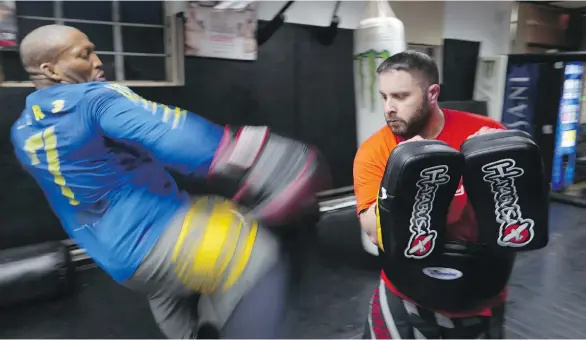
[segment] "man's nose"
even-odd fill
[[[395,114],[397,110],[396,109],[395,105],[393,104],[391,100],[386,100],[385,102],[384,109],[386,114],[389,115]]]
[[[98,54],[93,54],[93,59],[92,61],[94,68],[99,69],[101,69],[103,66],[103,64],[100,59],[97,55]]]

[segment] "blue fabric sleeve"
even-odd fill
[[[87,109],[105,135],[116,140],[132,142],[141,145],[151,153],[167,167],[183,174],[201,176],[206,175],[219,145],[224,132],[224,128],[198,115],[176,107],[172,107],[149,101],[139,96],[126,87],[113,84],[104,84],[93,89],[87,93]]]

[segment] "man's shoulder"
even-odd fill
[[[397,143],[396,138],[390,129],[386,125],[373,134],[360,145],[355,156],[355,164],[361,162],[368,162],[368,163],[381,161],[385,163],[390,153]]]
[[[68,95],[72,97],[78,97],[83,98],[87,93],[102,89],[106,89],[105,88],[106,83],[100,82],[89,82],[85,83],[69,84],[59,85],[53,86],[46,89],[36,91],[30,95],[35,95],[54,96],[58,94],[63,94]]]
[[[66,85],[56,90],[56,92],[54,98],[62,99],[64,103],[64,112],[71,113],[75,112],[78,114],[82,114],[92,112],[91,107],[94,99],[103,97],[107,92],[105,91],[111,91],[106,88],[105,83],[99,82],[88,82],[90,83],[85,83]]]
[[[37,90],[27,96],[24,107],[19,117],[13,125],[11,131],[15,138],[29,134],[33,134],[41,130],[54,125],[61,117],[69,115],[73,113],[79,113],[81,105],[86,97],[85,95],[85,84],[60,84]]]
[[[487,116],[476,114],[470,112],[454,110],[446,109],[441,109],[445,114],[449,114],[453,119],[453,121],[463,125],[476,127],[479,128],[484,126],[498,128],[504,128],[504,126],[499,122]]]
[[[91,82],[89,83],[85,83],[82,90],[83,96],[83,101],[86,106],[90,108],[90,111],[94,111],[99,107],[114,102],[119,104],[128,102],[127,100],[133,103],[137,103],[140,98],[136,93],[126,86],[114,83],[104,82]]]
[[[90,82],[84,84],[82,91],[86,94],[88,98],[93,98],[97,96],[106,95],[116,95],[122,92],[132,92],[128,87],[114,83],[102,82]]]
[[[365,140],[359,147],[358,151],[371,149],[374,148],[379,148],[385,146],[394,146],[391,144],[396,144],[396,138],[390,129],[386,125],[378,130]]]
[[[41,106],[44,110],[49,109],[52,111],[56,108],[52,107],[56,104],[61,109],[58,111],[71,112],[73,108],[79,108],[79,104],[86,102],[94,97],[106,91],[112,91],[105,88],[105,83],[95,82],[86,83],[72,84],[53,86],[46,89],[35,91],[27,98],[27,108],[33,104]]]

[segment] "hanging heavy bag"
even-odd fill
[[[74,270],[68,248],[60,242],[49,242],[8,249],[0,250],[0,307],[45,298],[64,296],[72,291]]]

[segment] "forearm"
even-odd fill
[[[166,167],[185,175],[197,177],[206,177],[215,155],[220,145],[223,134],[223,127],[212,123],[193,113],[187,112],[185,119],[182,126],[172,129],[152,144],[150,148],[157,158]]]
[[[362,212],[359,216],[360,225],[369,237],[372,242],[376,245],[378,245],[378,241],[377,222],[375,209],[376,207],[376,203],[373,203],[368,209]]]
[[[142,146],[153,155],[167,168],[185,175],[205,176],[220,143],[224,128],[198,115],[178,108],[147,101],[120,87],[112,87],[95,94],[88,111],[97,113],[97,120],[100,128],[105,136],[124,142],[131,142]]]

